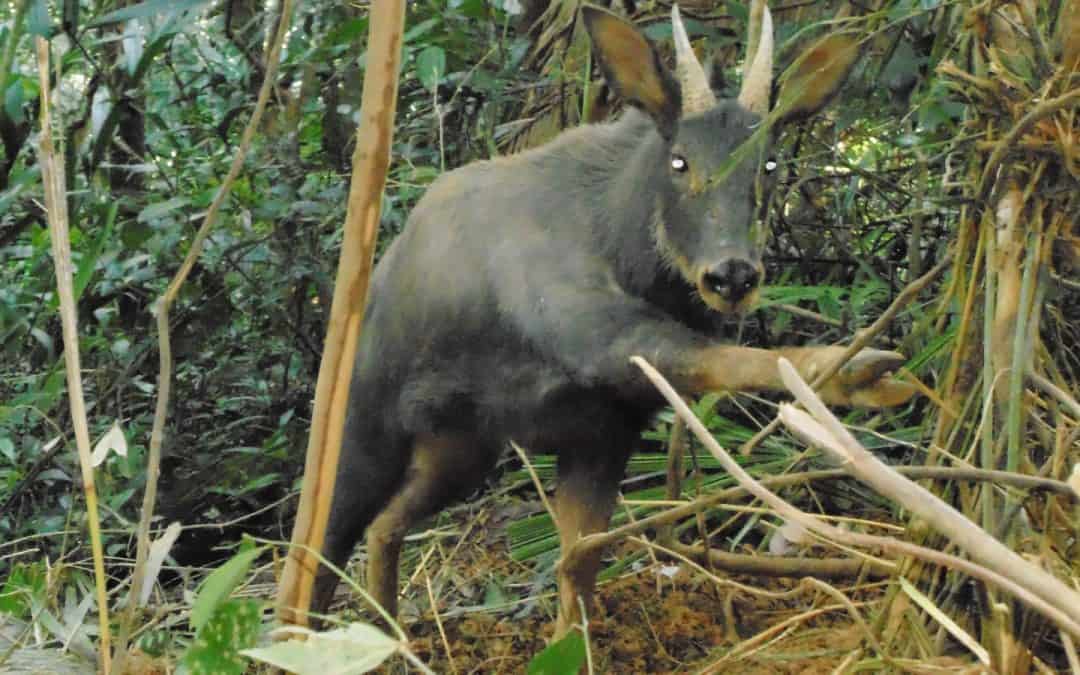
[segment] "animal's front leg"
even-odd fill
[[[562,556],[557,573],[559,603],[554,639],[559,639],[582,622],[581,603],[589,609],[603,551],[596,551],[569,559],[567,553],[581,537],[602,531],[607,528],[618,494],[618,485],[623,473],[628,455],[628,447],[616,447],[609,449],[591,448],[578,451],[564,451],[559,458],[559,481],[556,494],[555,507]]]
[[[777,366],[780,356],[790,360],[802,377],[810,382],[839,359],[847,348],[837,346],[789,348],[774,350],[729,346],[716,346],[703,349],[692,358],[693,363],[684,377],[691,390],[697,393],[713,390],[742,391],[786,391]],[[912,397],[916,391],[913,385],[893,379],[892,374],[906,361],[903,356],[895,352],[864,348],[818,391],[824,401],[831,405],[879,408],[900,405]]]
[[[863,407],[875,409],[898,406],[909,400],[917,392],[913,384],[896,380],[893,375],[907,359],[897,352],[872,349],[863,349],[844,365],[839,371],[817,391],[823,400],[830,405]],[[839,360],[845,351],[845,347],[830,346],[781,349],[778,354],[789,359],[804,379],[811,381]]]

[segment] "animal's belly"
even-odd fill
[[[614,438],[635,437],[648,422],[653,411],[633,407],[620,400],[616,391],[603,387],[582,387],[558,368],[535,360],[493,359],[488,355],[471,358],[460,356],[413,374],[404,385],[398,398],[398,417],[410,434],[448,432],[467,432],[489,442],[516,442],[532,452],[556,452],[567,448],[610,444]]]

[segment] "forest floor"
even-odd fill
[[[832,583],[852,604],[846,606],[827,594],[799,589],[799,579],[730,577],[722,571],[711,574],[682,561],[640,557],[632,569],[599,585],[589,619],[589,649],[595,673],[832,673],[852,662],[867,659],[865,635],[849,613],[855,609],[867,620],[868,608],[885,595],[887,584],[855,580]],[[550,567],[534,561],[513,562],[505,526],[522,512],[524,505],[496,507],[490,498],[455,511],[435,528],[412,538],[403,569],[409,577],[402,590],[399,613],[414,652],[437,673],[520,673],[551,640],[555,610],[554,580]],[[931,663],[896,663],[872,672],[975,673],[973,659],[946,657]],[[628,544],[607,553],[606,562],[639,550]],[[350,570],[360,579],[364,558],[362,552]],[[892,656],[908,651],[898,645],[885,645]],[[358,596],[344,604],[357,609],[364,602]],[[440,612],[437,620],[431,609],[433,597]],[[352,618],[353,612],[346,610],[339,618]],[[345,588],[339,587],[339,600],[344,600]]]

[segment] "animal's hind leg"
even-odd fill
[[[568,566],[566,555],[579,538],[605,530],[608,525],[618,492],[618,488],[629,454],[630,446],[620,447],[585,450],[578,453],[566,453],[559,456],[559,476],[555,504],[562,556],[557,574],[559,603],[555,632],[556,640],[582,621],[579,599],[589,608],[603,551],[596,551],[575,559]]]
[[[399,488],[409,461],[408,452],[411,441],[373,432],[365,425],[362,416],[350,415],[347,421],[330,512],[322,548],[323,555],[338,568],[344,568],[357,542],[379,512]],[[339,582],[339,575],[321,564],[317,570],[310,609],[316,613],[327,613]]]
[[[391,616],[396,615],[397,603],[399,554],[406,534],[412,526],[456,498],[465,496],[479,485],[497,458],[497,452],[479,443],[473,436],[428,435],[416,438],[411,455],[411,461],[400,489],[370,525],[367,532],[368,556],[367,588],[374,598]]]

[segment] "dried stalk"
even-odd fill
[[[291,538],[292,545],[279,586],[277,601],[279,616],[286,623],[306,624],[319,560],[310,552],[322,549],[334,490],[351,378],[366,303],[393,132],[405,10],[404,0],[388,0],[372,4],[369,19],[368,61],[361,98],[361,120],[355,149],[344,233],[328,327],[316,389],[311,431],[309,435],[300,502]]]
[[[1002,139],[986,162],[975,192],[975,203],[986,203],[987,194],[993,183],[992,178],[1008,153],[1018,141],[1022,134],[1028,131],[1038,121],[1059,111],[1075,105],[1080,104],[1080,87],[1058,97],[1046,100],[1032,108]]]
[[[576,545],[584,550],[593,550],[605,547],[627,538],[691,516],[716,504],[725,503],[747,496],[751,492],[742,485],[736,485],[701,497],[681,505],[621,526],[606,532],[592,534],[580,539]],[[1066,482],[1040,477],[999,471],[962,467],[918,466],[899,466],[891,468],[911,480],[922,480],[973,481],[1011,485],[1018,488],[1049,491],[1061,497],[1076,501],[1077,496]],[[819,481],[849,478],[851,474],[843,469],[828,469],[767,477],[758,482],[772,490]]]
[[[1030,603],[1031,596],[1036,596],[1080,628],[1080,595],[1057,578],[1031,563],[991,536],[961,513],[918,484],[905,478],[878,459],[857,441],[799,376],[792,365],[781,359],[780,366],[782,377],[801,403],[813,414],[814,418],[788,404],[783,404],[781,414],[790,429],[819,446],[832,452],[853,475],[923,519],[986,569],[1008,579],[1012,585],[1025,591],[1020,597]]]
[[[41,135],[39,141],[39,154],[44,186],[44,195],[57,283],[68,393],[85,497],[93,560],[100,635],[100,669],[107,675],[111,672],[109,611],[100,524],[85,400],[82,385],[76,307],[73,285],[73,267],[71,257],[64,160],[53,143],[49,71],[49,42],[38,36],[36,43],[41,109]]]

